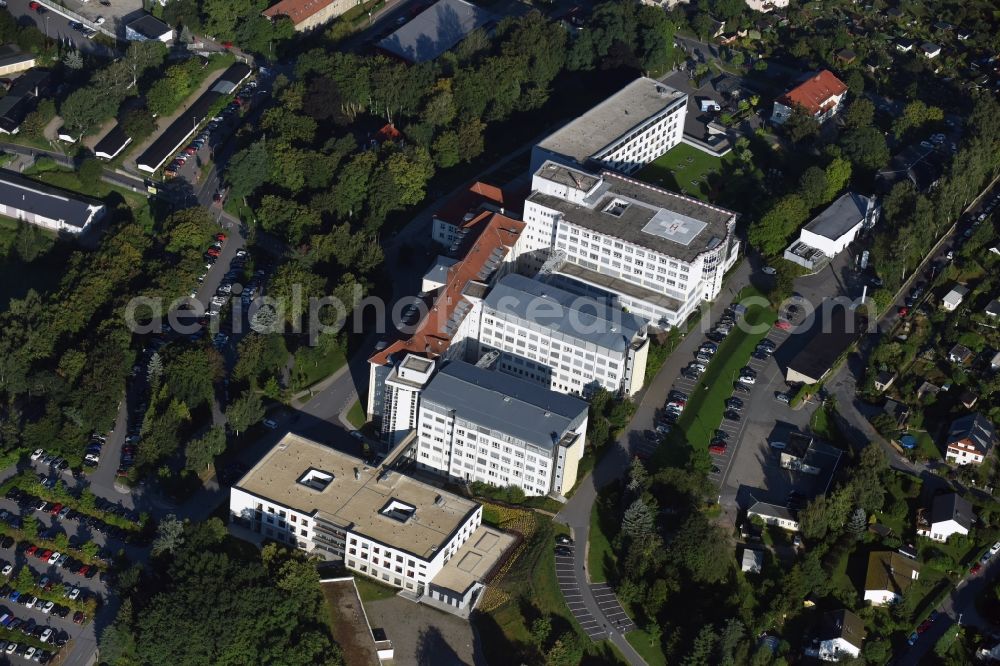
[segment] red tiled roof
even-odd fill
[[[497,207],[503,207],[505,203],[505,196],[503,190],[496,186],[477,181],[467,189],[449,200],[439,209],[434,213],[434,217],[453,225],[460,226],[470,221],[465,219],[467,213],[474,213],[484,204],[492,204]]]
[[[493,272],[486,267],[498,249],[501,257],[506,257],[526,225],[522,222],[485,210],[468,223],[470,228],[479,228],[479,233],[466,240],[466,247],[470,246],[463,259],[449,268],[446,284],[435,292],[430,310],[415,332],[408,338],[396,341],[371,356],[368,362],[379,365],[386,365],[391,357],[401,353],[412,353],[431,358],[439,357],[450,347],[452,333],[448,332],[447,325],[461,302],[465,300],[464,292],[470,283],[484,281],[489,278],[484,272]]]
[[[390,140],[395,141],[402,137],[402,133],[390,123],[387,123],[377,132],[377,136],[384,141]]]
[[[325,8],[333,2],[333,0],[280,0],[279,2],[263,11],[262,14],[267,17],[272,19],[280,15],[286,16],[296,25],[301,23],[319,11]]]
[[[791,108],[797,105],[804,107],[811,115],[815,115],[830,106],[832,97],[841,95],[847,91],[847,86],[828,70],[824,70],[779,98],[779,102]]]

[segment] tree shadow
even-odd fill
[[[449,644],[444,636],[437,627],[430,626],[420,630],[417,640],[416,653],[416,663],[420,666],[464,666],[464,662]]]

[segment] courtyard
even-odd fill
[[[721,158],[715,157],[686,144],[681,143],[653,162],[649,164],[636,174],[636,178],[645,182],[706,201],[710,200],[713,188],[718,186],[724,166],[734,159],[731,152]]]

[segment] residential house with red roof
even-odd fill
[[[774,124],[779,125],[787,121],[796,107],[800,107],[819,122],[822,123],[836,115],[842,108],[847,86],[828,70],[823,70],[775,100],[771,119]]]
[[[281,0],[263,11],[262,15],[273,20],[280,16],[284,16],[291,20],[296,30],[300,32],[311,30],[324,24],[333,18],[345,12],[356,4],[351,0]]]

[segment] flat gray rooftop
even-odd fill
[[[869,201],[867,197],[849,191],[840,197],[805,226],[806,229],[816,234],[832,240],[837,240],[864,220],[866,216]]]
[[[633,338],[644,326],[643,320],[591,298],[576,295],[554,286],[516,274],[509,274],[500,280],[485,299],[486,307],[551,330],[553,335],[562,335],[623,353],[627,350]]]
[[[557,445],[564,432],[582,421],[589,407],[583,400],[549,390],[539,385],[496,371],[480,368],[465,362],[454,361],[444,366],[434,377],[421,395],[422,405],[435,404],[454,412],[456,416],[533,444],[549,451]]]
[[[569,157],[582,164],[619,138],[627,134],[633,129],[679,100],[686,98],[686,94],[650,78],[641,77],[628,84],[622,89],[550,135],[539,143],[538,147],[552,153]]]
[[[668,311],[678,312],[684,304],[679,300],[657,292],[620,278],[598,272],[567,261],[556,270],[556,274],[574,280],[586,283],[605,290],[611,294],[624,294],[636,299],[662,308]]]
[[[529,200],[562,213],[566,221],[634,244],[686,262],[692,262],[701,254],[725,242],[729,233],[728,222],[736,217],[734,212],[639,182],[604,170],[602,184],[580,205],[537,191],[528,196]],[[548,161],[540,170],[545,177],[559,172],[560,167]],[[615,207],[616,199],[628,205]]]
[[[474,30],[486,24],[494,18],[493,14],[464,0],[439,0],[390,35],[379,42],[379,47],[408,61],[417,63],[433,60],[454,46]]]

